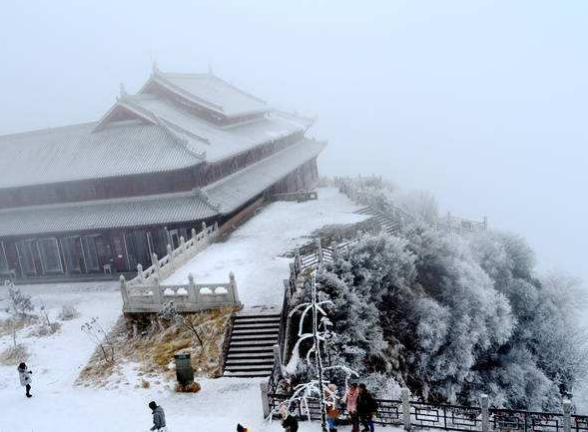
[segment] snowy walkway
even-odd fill
[[[240,422],[258,432],[281,431],[279,423],[263,423],[258,379],[197,379],[202,385],[201,392],[193,395],[177,394],[171,390],[172,382],[153,382],[150,389],[142,389],[135,364],[123,364],[124,375],[113,377],[108,387],[95,389],[74,387],[73,383],[93,352],[95,347],[79,327],[96,316],[107,332],[121,314],[122,302],[117,282],[25,286],[22,290],[32,295],[38,314],[41,300],[45,305],[51,319],[55,320],[63,304],[74,305],[81,314],[79,318],[62,323],[62,330],[53,336],[38,338],[21,331],[18,336],[19,342],[24,343],[32,355],[27,362],[33,371],[33,399],[27,400],[20,385],[15,365],[0,365],[0,432],[61,432],[65,431],[102,432],[147,431],[151,425],[151,416],[146,404],[151,400],[157,400],[166,410],[170,432],[217,431],[234,431],[236,423]],[[333,188],[319,189],[320,200],[303,203],[273,203],[231,235],[228,241],[213,245],[169,278],[168,282],[185,282],[190,271],[201,282],[225,281],[230,270],[235,272],[242,301],[249,307],[257,305],[282,305],[283,281],[288,275],[290,259],[282,258],[283,254],[307,242],[312,232],[326,225],[359,222],[365,217],[353,214],[357,207]],[[0,286],[0,320],[5,318],[7,290]],[[11,344],[11,335],[0,336],[0,353]],[[319,424],[302,424],[301,432],[320,431]]]
[[[234,271],[241,300],[248,309],[257,306],[281,306],[283,298],[283,280],[288,278],[290,258],[283,258],[284,254],[308,242],[312,233],[323,226],[334,224],[347,224],[362,221],[367,217],[353,213],[360,208],[334,188],[319,188],[319,200],[301,203],[289,202],[278,202],[270,205],[232,234],[226,242],[213,244],[169,277],[163,283],[187,283],[189,273],[193,274],[197,283],[227,282],[229,272]]]
[[[170,432],[219,431],[234,431],[236,423],[240,422],[258,432],[281,431],[279,423],[263,423],[258,379],[198,379],[202,386],[201,393],[191,395],[175,393],[168,388],[174,384],[163,381],[147,389],[140,388],[141,377],[136,376],[135,364],[126,364],[123,368],[125,375],[112,377],[109,389],[79,388],[72,385],[94,350],[94,346],[80,329],[82,324],[95,316],[108,331],[119,317],[121,309],[121,298],[117,283],[82,283],[76,284],[22,286],[23,291],[32,294],[37,314],[42,300],[52,320],[56,318],[63,304],[74,305],[81,314],[79,318],[63,323],[62,330],[54,336],[40,338],[29,336],[25,331],[18,334],[19,341],[26,345],[31,355],[27,363],[33,371],[33,399],[27,399],[19,382],[15,365],[0,365],[0,432],[120,432],[147,431],[151,426],[151,416],[146,404],[153,399],[165,407]],[[0,289],[0,318],[4,320],[7,293],[3,285]],[[11,344],[11,335],[0,336],[0,352]],[[319,425],[302,425],[301,432],[320,431]]]

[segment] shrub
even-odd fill
[[[67,321],[72,320],[79,317],[80,315],[79,311],[72,305],[64,305],[61,310],[59,314],[58,319],[62,321]]]

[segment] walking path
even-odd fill
[[[283,280],[288,278],[291,259],[283,255],[312,240],[312,233],[326,225],[355,223],[364,220],[369,216],[355,214],[361,207],[354,204],[345,196],[339,193],[337,188],[318,188],[319,200],[300,203],[292,202],[277,202],[271,204],[241,227],[223,242],[214,244],[191,260],[165,280],[165,284],[187,283],[189,273],[193,274],[196,283],[211,283],[227,280],[229,271],[235,273],[240,298],[246,309],[257,309],[271,307],[280,308],[283,300]]]

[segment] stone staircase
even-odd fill
[[[278,338],[281,318],[279,314],[261,314],[257,315],[243,314],[237,314],[234,319],[223,376],[230,377],[267,377],[272,373],[274,362],[273,346],[278,343]]]
[[[400,222],[396,221],[391,218],[386,216],[370,207],[364,207],[355,213],[365,215],[371,216],[377,221],[385,232],[389,234],[395,234],[400,228]]]

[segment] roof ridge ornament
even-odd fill
[[[212,63],[212,60],[213,59],[209,58],[208,63],[208,75],[212,77],[216,76],[214,74]]]
[[[124,84],[124,82],[121,82],[119,86],[119,97],[117,97],[117,101],[125,98],[129,95],[128,94],[126,91]]]

